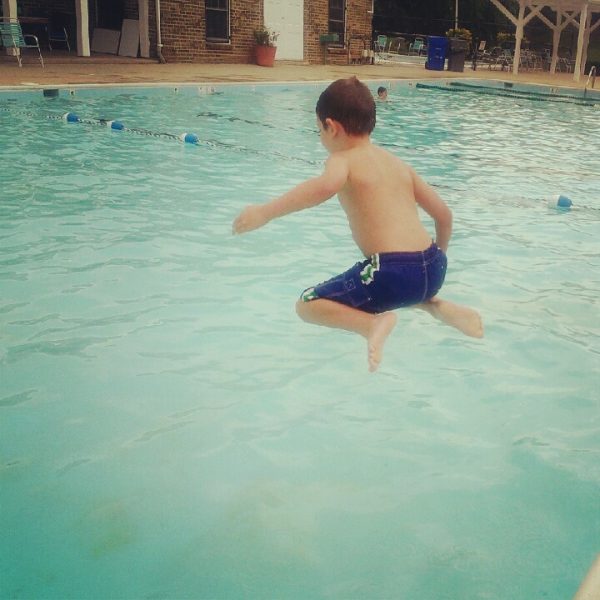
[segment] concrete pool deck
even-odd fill
[[[19,87],[28,88],[52,85],[125,84],[207,83],[239,82],[256,83],[283,81],[328,81],[353,75],[366,80],[425,79],[464,79],[475,78],[539,84],[584,89],[586,77],[575,83],[571,73],[524,72],[516,75],[506,71],[490,70],[485,66],[481,66],[475,71],[465,65],[465,72],[433,71],[426,70],[422,64],[388,63],[369,65],[311,65],[277,62],[272,69],[249,64],[203,64],[177,63],[161,64],[147,60],[121,60],[117,57],[100,56],[87,59],[74,57],[56,62],[51,57],[44,68],[29,54],[26,62],[20,69],[12,57],[0,56],[0,87]]]

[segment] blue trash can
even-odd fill
[[[438,70],[443,71],[444,69],[448,46],[448,39],[444,37],[429,36],[428,41],[427,62],[426,60],[425,68],[429,70]]]

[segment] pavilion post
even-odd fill
[[[3,17],[5,20],[16,21],[18,17],[17,16],[17,0],[2,0],[3,12]],[[6,48],[6,54],[8,55],[17,56],[20,52],[19,48]]]
[[[16,20],[17,18],[17,0],[2,0],[3,10],[3,14],[5,19]]]
[[[77,50],[78,56],[86,57],[90,57],[89,25],[89,15],[88,0],[76,0],[75,2],[77,26]]]
[[[556,15],[556,24],[553,28],[553,44],[551,61],[550,68],[550,73],[553,74],[556,72],[556,68],[558,59],[558,52],[559,48],[562,29],[561,27],[562,17],[560,10],[557,10]]]
[[[592,33],[592,18],[593,14],[590,10],[587,20],[585,30],[585,36],[583,39],[583,50],[581,56],[581,74],[585,76],[585,66],[587,62],[587,56],[588,50],[590,43],[590,36]]]
[[[146,58],[150,57],[149,21],[149,15],[148,0],[138,0],[138,15],[139,23],[140,45],[140,56]]]
[[[513,61],[513,74],[518,74],[520,61],[521,47],[523,36],[524,26],[525,4],[525,0],[519,0],[519,10],[518,17],[516,25],[515,44],[515,49]]]
[[[585,31],[587,26],[588,10],[589,6],[587,2],[582,5],[579,21],[579,28],[577,50],[576,60],[574,69],[573,78],[574,82],[579,82],[581,77],[583,48],[585,37]],[[585,64],[583,64],[583,68],[585,68]]]

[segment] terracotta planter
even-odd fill
[[[273,67],[275,58],[276,50],[276,46],[266,46],[256,45],[255,48],[255,52],[256,64],[260,66]]]

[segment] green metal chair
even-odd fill
[[[409,46],[408,55],[414,53],[421,57],[421,53],[426,54],[427,53],[427,49],[424,39],[416,38]]]
[[[376,40],[375,43],[375,51],[380,54],[386,52],[388,39],[386,35],[379,35]]]
[[[21,49],[36,48],[38,51],[41,64],[44,68],[44,63],[40,48],[38,39],[35,35],[23,34],[20,23],[13,21],[0,21],[0,39],[2,46],[7,49],[13,49],[19,65],[22,68]],[[30,39],[35,43],[28,43]]]

